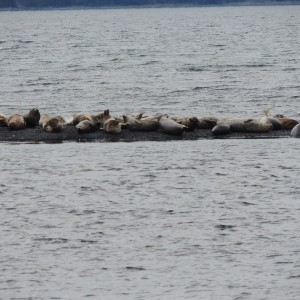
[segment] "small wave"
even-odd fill
[[[159,61],[155,60],[151,60],[153,61],[150,61],[140,64],[142,66],[151,65],[159,63]]]
[[[141,267],[139,267],[127,266],[126,269],[132,271],[142,271],[147,270],[145,268]]]
[[[198,86],[194,88],[192,88],[192,90],[197,91],[197,90],[210,89],[210,87],[206,86],[200,87],[202,86]]]
[[[94,244],[98,242],[94,240],[89,240],[81,239],[80,241],[81,243],[85,243]]]
[[[236,226],[232,225],[218,224],[220,225],[216,225],[215,227],[221,230],[232,229]]]
[[[33,41],[29,40],[18,40],[18,43],[25,44],[33,43]]]
[[[35,241],[46,242],[55,244],[66,243],[68,242],[68,239],[64,238],[46,238],[42,237],[40,238],[36,238],[34,239]]]

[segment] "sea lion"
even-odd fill
[[[123,121],[126,126],[127,129],[134,131],[141,131],[145,132],[156,131],[159,129],[159,123],[157,117],[143,117],[143,113],[141,113],[136,116],[128,115],[123,115]]]
[[[61,132],[63,128],[66,124],[66,122],[63,117],[59,116],[55,116],[53,117],[47,114],[43,114],[40,119],[40,120],[39,124],[42,126],[43,130],[50,132]]]
[[[171,117],[171,119],[182,125],[186,125],[184,126],[188,127],[183,130],[189,132],[190,132],[194,131],[197,127],[198,123],[198,118],[196,117]]]
[[[206,116],[202,117],[198,117],[197,129],[211,129],[217,125],[218,119],[218,118],[211,116],[204,117]]]
[[[300,138],[300,124],[298,124],[292,129],[291,133],[291,137],[296,138]]]
[[[223,124],[219,124],[214,127],[213,126],[212,133],[214,135],[222,135],[227,134],[231,132],[230,127],[229,125]]]
[[[25,129],[26,127],[26,123],[23,117],[24,116],[22,116],[18,114],[13,114],[15,115],[12,115],[7,118],[6,119],[6,126],[10,128],[8,129],[14,130],[18,130]]]
[[[95,122],[87,120],[84,120],[82,121],[76,125],[76,129],[78,133],[89,133],[94,131],[98,129],[99,127]]]
[[[112,117],[111,118],[106,120],[103,125],[103,130],[108,133],[115,134],[117,134],[121,132],[121,123],[117,120]]]
[[[40,115],[40,113],[38,109],[34,108],[35,109],[31,109],[27,114],[23,115],[23,117],[26,123],[26,127],[34,127],[38,125],[39,125]]]
[[[181,135],[183,132],[187,127],[187,126],[179,124],[175,121],[171,119],[167,116],[166,115],[162,115],[158,117],[159,124],[159,128],[161,132],[172,135]]]

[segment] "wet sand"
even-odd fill
[[[0,126],[0,142],[62,142],[66,141],[85,142],[123,142],[146,141],[160,141],[183,140],[214,139],[258,139],[281,138],[286,138],[290,137],[290,130],[284,130],[272,131],[265,133],[234,133],[218,136],[213,136],[211,130],[196,129],[194,132],[185,132],[180,136],[176,136],[165,134],[159,131],[151,132],[141,132],[126,130],[122,130],[121,134],[110,134],[100,130],[90,133],[82,134],[78,134],[74,126],[66,126],[63,131],[58,133],[50,133],[42,130],[40,126],[33,128],[29,128],[18,131],[13,131],[4,126]]]

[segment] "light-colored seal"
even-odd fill
[[[123,115],[123,121],[126,126],[129,130],[136,131],[141,131],[145,132],[156,131],[159,129],[159,123],[157,117],[143,117],[143,113],[141,113],[136,116],[128,115]]]
[[[182,125],[184,125],[188,128],[184,129],[184,131],[190,132],[194,131],[197,127],[198,123],[198,118],[196,117],[171,117],[171,119]]]
[[[171,119],[167,116],[166,115],[162,115],[158,117],[159,123],[159,128],[161,132],[172,135],[181,135],[183,132],[187,127],[184,125],[179,124],[175,121]]]
[[[26,127],[26,123],[23,117],[24,116],[22,116],[18,114],[13,114],[15,115],[12,115],[7,118],[6,119],[6,126],[10,128],[8,129],[14,130],[18,130],[25,129]]]
[[[201,117],[198,117],[197,129],[211,129],[217,125],[218,119],[218,118],[211,116],[205,116]]]
[[[264,116],[259,120],[263,123],[266,124],[268,123],[272,125],[272,130],[281,130],[282,128],[281,122],[276,118],[275,117],[267,116],[268,115]]]
[[[82,121],[76,125],[76,129],[78,133],[82,134],[83,133],[89,133],[94,131],[98,129],[99,129],[99,127],[95,122],[87,120],[84,120]]]
[[[230,127],[229,125],[223,124],[219,124],[215,126],[212,130],[212,134],[215,135],[222,135],[229,134],[231,132]]]
[[[296,138],[300,138],[300,124],[298,124],[292,129],[291,133],[291,137]]]
[[[220,124],[229,126],[231,131],[234,132],[255,133],[263,133],[268,132],[273,129],[273,127],[271,123],[265,120],[255,119],[237,119],[223,118],[225,119],[220,119],[217,124],[220,125]]]
[[[27,114],[23,115],[23,117],[26,123],[26,127],[34,127],[38,125],[39,125],[40,115],[40,113],[38,109],[34,108],[35,109],[31,109]]]
[[[63,117],[59,116],[51,116],[47,114],[46,114],[41,115],[41,116],[39,124],[42,126],[43,130],[50,132],[61,132],[66,124],[66,122]]]

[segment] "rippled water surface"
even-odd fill
[[[228,300],[237,299],[298,300],[300,293],[300,204],[299,200],[300,184],[299,139],[284,138],[265,140],[211,140],[159,142],[109,143],[17,144],[1,143],[0,204],[0,299],[199,299]],[[25,112],[34,105],[44,112],[61,113],[68,118],[73,112],[97,112],[107,107],[116,113],[143,111],[148,113],[165,112],[176,114],[254,116],[261,115],[263,110],[272,107],[272,112],[294,115],[299,111],[300,87],[299,73],[300,67],[300,6],[203,8],[11,12],[0,12],[0,109],[2,113]]]

